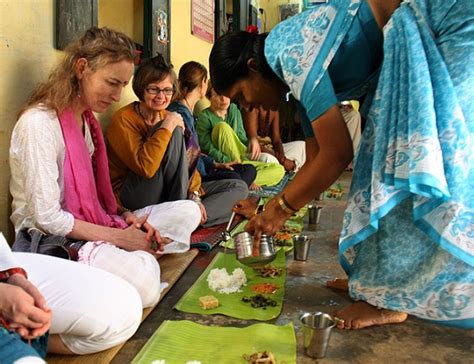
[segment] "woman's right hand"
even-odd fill
[[[249,139],[248,147],[249,153],[249,158],[252,160],[257,160],[259,157],[261,152],[261,148],[260,143],[259,143],[257,138],[255,137],[253,137]]]
[[[200,225],[203,225],[207,220],[207,212],[205,207],[204,204],[200,203],[198,203],[199,209],[200,207],[201,214],[201,218]]]
[[[291,215],[282,210],[274,198],[267,203],[263,212],[254,215],[249,221],[245,228],[245,230],[253,236],[253,253],[256,257],[259,253],[260,238],[262,234],[273,235],[282,228],[286,220],[288,220],[291,216]]]
[[[185,128],[184,123],[182,116],[179,113],[173,112],[167,112],[166,116],[161,125],[160,128],[164,128],[168,130],[172,133],[176,127],[180,127],[184,132]]]

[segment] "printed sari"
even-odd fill
[[[352,298],[365,301],[375,306],[404,312],[439,323],[466,328],[474,328],[474,101],[474,67],[474,3],[470,0],[414,0],[402,2],[384,28],[383,62],[379,72],[358,88],[338,93],[356,97],[366,93],[367,122],[356,159],[352,184],[340,239],[340,261],[349,276],[349,291]],[[289,86],[309,120],[315,119],[318,102],[324,103],[326,99],[315,99],[313,91],[323,85],[326,72],[361,5],[361,1],[339,1],[335,0],[304,13],[295,32],[295,23],[281,26],[264,50],[270,65]],[[274,40],[283,34],[291,34],[281,40],[279,51]]]

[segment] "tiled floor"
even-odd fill
[[[466,331],[434,325],[415,318],[410,317],[404,324],[370,328],[356,331],[333,330],[329,348],[326,358],[318,361],[328,363],[474,363],[474,330]],[[270,323],[279,324],[293,322],[297,331],[298,353],[297,363],[312,363],[316,360],[306,357],[303,352],[302,339],[298,318],[301,313],[307,311],[325,311],[330,312],[350,304],[351,300],[345,293],[333,291],[324,287],[325,281],[333,277],[343,276],[343,272],[338,263],[337,250],[338,237],[345,205],[345,201],[325,200],[317,202],[324,206],[319,226],[316,231],[305,230],[313,238],[308,262],[295,262],[291,253],[287,258],[288,275],[287,279],[285,301],[282,314]],[[121,350],[112,363],[129,363],[164,319],[188,319],[203,324],[233,326],[247,326],[253,322],[234,319],[219,315],[215,316],[204,316],[183,313],[173,310],[174,305],[200,275],[219,248],[209,253],[201,253],[156,309],[151,313],[131,340]],[[339,181],[347,190],[350,182],[350,173],[345,173]]]

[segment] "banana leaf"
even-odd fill
[[[242,328],[226,327],[214,327],[201,325],[190,321],[164,321],[133,360],[131,364],[149,364],[162,360],[167,364],[184,364],[190,361],[198,361],[202,364],[244,364],[248,362],[242,358],[244,354],[250,355],[256,352],[271,351],[275,357],[278,363],[296,364],[296,339],[294,329],[292,325],[279,326],[261,323]]]
[[[282,268],[282,274],[276,278],[261,277],[252,268],[245,266],[238,262],[234,254],[218,253],[203,273],[193,285],[183,296],[175,306],[177,310],[189,313],[196,313],[206,315],[221,314],[240,319],[266,321],[277,317],[281,313],[285,288],[286,269],[284,252],[280,251],[275,259],[270,265]],[[213,268],[226,268],[228,273],[231,274],[235,268],[242,268],[246,274],[247,280],[247,285],[241,288],[242,292],[232,293],[228,294],[215,292],[209,288],[207,278],[210,272]],[[267,294],[263,295],[278,302],[276,306],[268,306],[264,308],[254,308],[248,303],[241,301],[244,296],[253,296],[257,294],[251,290],[250,286],[257,283],[273,283],[278,286],[278,290],[273,294]],[[205,310],[200,307],[199,302],[199,297],[212,295],[219,300],[219,308]]]

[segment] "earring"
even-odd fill
[[[292,95],[291,91],[290,91],[286,93],[285,98],[286,102],[289,102],[290,98],[291,93]]]

